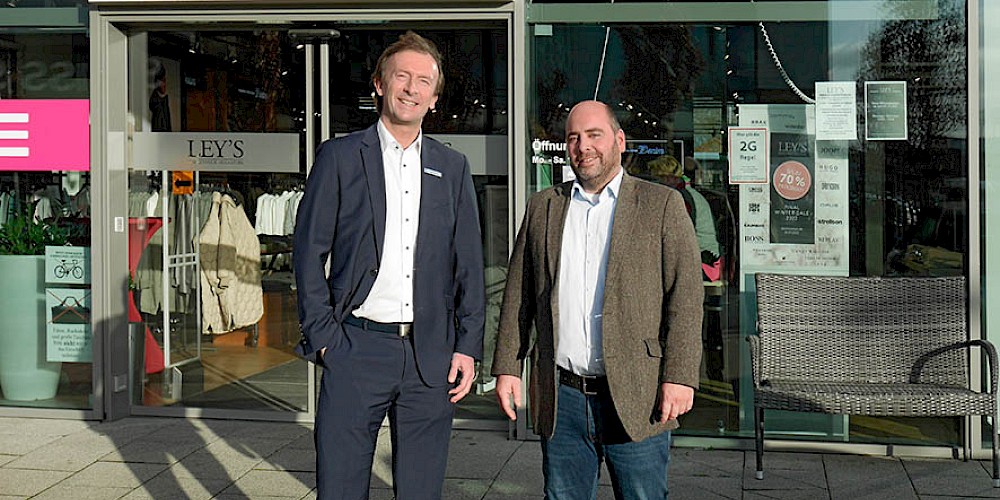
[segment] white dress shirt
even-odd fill
[[[422,130],[410,146],[404,149],[379,120],[377,127],[382,153],[383,166],[385,175],[386,205],[385,237],[378,274],[371,291],[361,307],[352,313],[356,316],[384,323],[413,322],[413,280],[414,256],[419,216],[422,168],[420,154],[422,139]]]
[[[599,194],[587,194],[579,183],[574,181],[570,203],[563,230],[558,281],[558,297],[559,317],[556,361],[558,365],[579,375],[604,375],[605,371],[602,351],[602,324],[604,297],[604,287],[614,214],[624,171],[622,168]]]

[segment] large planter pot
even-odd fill
[[[46,333],[44,256],[6,256],[0,256],[0,276],[4,277],[0,289],[0,390],[4,399],[18,401],[29,401],[50,399],[55,396],[60,378],[61,363],[46,362]]]

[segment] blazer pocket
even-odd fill
[[[659,358],[663,358],[663,348],[658,338],[649,338],[643,340],[646,348],[647,355],[651,357]]]

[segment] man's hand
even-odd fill
[[[466,396],[469,392],[475,377],[475,360],[470,356],[455,352],[453,355],[450,371],[448,377],[448,382],[453,383],[460,379],[459,384],[448,392],[451,396],[450,403],[456,403]],[[458,378],[459,373],[462,376]]]
[[[659,422],[663,423],[676,418],[690,411],[693,405],[694,389],[685,385],[669,383],[662,383],[660,390],[660,413]]]
[[[522,383],[519,377],[511,375],[499,375],[497,381],[495,392],[501,408],[510,420],[516,420],[516,408],[523,408],[522,389]],[[513,397],[513,405],[510,403]]]

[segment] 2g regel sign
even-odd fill
[[[729,183],[734,184],[759,184],[768,182],[769,167],[768,154],[768,132],[766,128],[750,128],[730,127],[727,134],[729,142]]]

